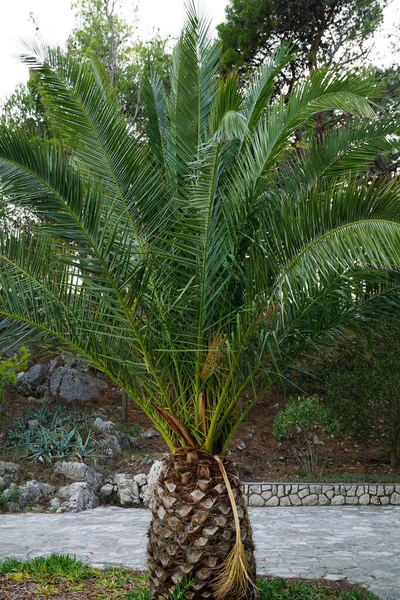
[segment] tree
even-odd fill
[[[223,45],[222,66],[227,73],[233,68],[246,69],[252,66],[261,64],[281,43],[290,40],[296,53],[296,60],[291,60],[290,71],[286,76],[287,82],[293,82],[307,69],[311,71],[322,65],[328,65],[339,58],[351,62],[364,56],[367,51],[365,43],[382,21],[382,11],[386,4],[385,0],[232,0],[226,9],[226,21],[218,26],[218,32]]]
[[[399,339],[400,323],[399,319],[382,319],[374,333],[373,339],[368,339],[368,343],[353,339],[344,340],[331,353],[319,359],[319,372],[325,381],[326,389],[326,401],[336,415],[345,431],[359,443],[368,444],[373,434],[378,434],[386,445],[391,466],[396,468],[400,454],[400,366]]]
[[[74,6],[76,13],[77,25],[67,40],[68,51],[77,59],[90,59],[94,58],[101,61],[105,66],[112,86],[116,89],[124,113],[129,120],[137,124],[137,120],[141,117],[141,84],[145,73],[153,72],[166,82],[171,62],[171,57],[168,51],[168,40],[163,38],[157,32],[150,41],[142,42],[134,39],[134,28],[118,14],[118,0],[76,0]]]
[[[95,60],[91,66],[51,49],[45,58],[32,52],[23,60],[39,71],[52,106],[52,113],[71,151],[67,155],[44,144],[34,150],[21,131],[2,131],[0,138],[0,181],[3,192],[17,205],[31,208],[38,216],[38,227],[30,236],[2,234],[0,249],[0,312],[4,336],[12,335],[76,355],[111,377],[147,414],[170,447],[155,493],[149,541],[149,572],[153,599],[165,598],[184,578],[189,580],[188,598],[252,598],[255,569],[251,532],[239,482],[225,452],[236,429],[269,386],[308,347],[326,343],[380,312],[398,309],[397,290],[387,274],[400,266],[400,182],[369,182],[362,177],[379,149],[395,146],[398,126],[378,123],[368,98],[375,95],[375,84],[352,71],[324,70],[295,86],[288,101],[271,98],[279,71],[288,61],[287,49],[281,48],[257,72],[242,92],[235,74],[222,83],[219,76],[219,46],[209,38],[207,22],[190,7],[186,25],[174,54],[169,94],[156,76],[148,78],[143,95],[147,129],[143,138],[132,134],[122,115],[105,69]],[[335,109],[358,114],[359,122],[325,136],[323,142],[294,158],[290,151],[293,133],[316,112]]]

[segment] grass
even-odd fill
[[[400,483],[400,475],[390,474],[364,474],[358,473],[356,474],[342,473],[336,474],[324,474],[315,478],[311,478],[303,474],[301,481],[316,483],[361,483],[378,483],[376,484],[382,483],[393,484]],[[289,477],[288,476],[287,481],[291,481],[294,479]]]
[[[10,492],[6,494],[6,493],[0,490],[0,512],[4,513],[8,511],[8,503],[17,501],[19,496],[19,491],[17,490],[13,490]]]
[[[10,559],[0,562],[0,597],[9,598],[21,598],[25,600],[55,596],[61,599],[72,593],[77,600],[151,600],[146,574],[141,574],[122,568],[113,568],[102,571],[86,565],[68,556],[54,554],[46,558],[36,558],[30,561],[22,561],[15,559]],[[258,580],[258,586],[260,591],[259,600],[378,600],[376,596],[357,590],[343,590],[339,588],[321,587],[314,583],[310,585],[303,582],[292,582],[280,579]],[[183,588],[172,595],[171,600],[185,600],[185,592]],[[24,591],[19,596],[18,588]],[[25,595],[28,588],[29,594]]]

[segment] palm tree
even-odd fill
[[[102,65],[79,64],[58,50],[30,49],[23,61],[39,72],[50,111],[63,137],[64,152],[48,143],[35,146],[19,131],[0,132],[0,179],[2,191],[13,204],[30,210],[37,219],[31,234],[1,234],[0,313],[3,335],[77,355],[112,378],[140,406],[161,433],[170,450],[155,493],[149,543],[150,584],[154,599],[166,598],[180,582],[188,582],[187,598],[252,598],[255,570],[251,532],[238,478],[225,453],[232,435],[263,393],[305,349],[335,339],[347,327],[357,327],[377,312],[396,306],[396,286],[389,274],[400,266],[400,183],[368,180],[366,173],[375,156],[396,145],[397,126],[377,123],[369,98],[377,94],[373,84],[361,75],[330,68],[296,84],[289,99],[274,96],[274,79],[292,58],[285,47],[277,51],[242,90],[235,74],[222,81],[218,77],[219,46],[209,39],[207,22],[189,7],[186,25],[175,51],[168,95],[156,76],[146,82],[143,100],[148,127],[145,137],[128,130]],[[297,154],[292,147],[295,132],[319,112],[337,110],[355,114],[354,124],[327,134],[322,142]]]

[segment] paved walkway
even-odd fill
[[[340,579],[347,578],[350,582],[363,584],[380,597],[386,599],[400,600],[400,507],[291,507],[287,508],[250,509],[250,513],[253,526],[258,570],[259,574],[288,577]],[[109,565],[122,565],[132,568],[144,569],[146,565],[146,533],[150,515],[149,511],[139,509],[99,508],[94,510],[73,514],[44,514],[32,513],[9,515],[0,515],[0,559],[13,556],[24,559],[56,552],[74,555],[79,559],[98,567]]]

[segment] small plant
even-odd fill
[[[22,453],[22,456],[41,463],[51,464],[54,460],[76,458],[83,460],[101,453],[102,443],[94,437],[90,428],[93,420],[93,414],[89,411],[76,407],[65,407],[61,405],[53,408],[44,403],[40,408],[28,410],[23,418],[17,419],[13,428],[6,431],[7,442],[9,447]]]
[[[339,428],[336,420],[329,409],[321,404],[317,396],[303,397],[301,396],[296,399],[291,398],[279,414],[274,423],[273,430],[273,436],[279,439],[286,437],[293,441],[298,451],[298,459],[307,476],[311,478],[322,475],[328,456],[321,449],[321,444],[315,443],[316,430],[321,430],[325,433],[330,434],[337,432]]]
[[[9,387],[15,386],[17,382],[17,372],[25,370],[30,355],[26,347],[21,347],[17,353],[10,358],[0,360],[0,405],[4,404],[5,400],[5,393]]]
[[[19,496],[19,492],[16,488],[15,490],[7,491],[1,491],[0,494],[0,512],[4,513],[8,512],[8,504],[12,502],[16,502],[18,500]]]

